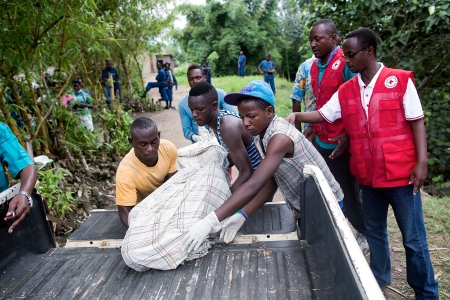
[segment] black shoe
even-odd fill
[[[167,107],[166,105],[164,109],[169,109],[168,105]]]
[[[137,95],[141,98],[145,98],[146,94],[145,92],[144,93]]]

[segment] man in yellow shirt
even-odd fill
[[[174,144],[167,140],[160,139],[158,130],[155,121],[145,117],[140,117],[133,121],[130,129],[131,137],[129,141],[133,148],[123,159],[120,163],[116,175],[116,203],[118,207],[119,217],[124,226],[128,227],[128,215],[131,209],[150,194],[176,173],[177,169],[176,164],[177,154],[177,150]]]

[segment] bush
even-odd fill
[[[450,160],[450,115],[442,112],[450,112],[450,94],[444,93],[445,89],[436,89],[422,94],[422,100],[425,116],[425,124],[427,132],[428,144],[428,162],[429,168],[426,192],[436,195],[450,195],[450,166],[448,163]]]

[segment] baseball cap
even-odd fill
[[[240,93],[230,93],[224,97],[224,101],[228,104],[237,106],[239,100],[243,98],[250,98],[261,99],[267,102],[272,106],[275,107],[275,98],[271,88],[269,84],[261,80],[256,80],[251,82],[247,85],[241,89]]]

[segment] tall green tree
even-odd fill
[[[237,57],[242,49],[247,57],[246,73],[256,73],[258,63],[264,59],[265,52],[272,52],[272,57],[281,57],[276,49],[281,39],[277,33],[278,23],[276,12],[278,1],[270,0],[247,0],[221,1],[209,0],[205,6],[186,5],[179,8],[187,17],[187,26],[182,30],[175,33],[175,37],[186,53],[186,59],[191,62],[202,63],[214,50],[219,56],[215,74],[237,74]]]

